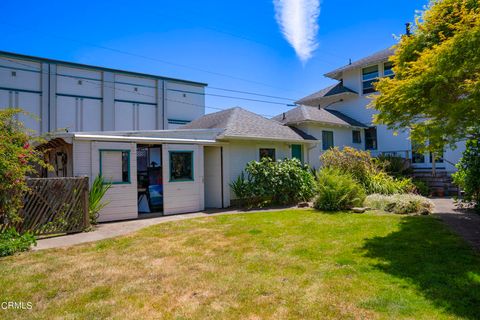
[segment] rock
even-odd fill
[[[311,205],[307,202],[302,202],[298,204],[298,207],[301,208],[305,208],[310,206]]]
[[[351,210],[355,213],[364,213],[367,209],[368,208],[358,207],[353,207]]]

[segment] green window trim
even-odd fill
[[[173,150],[169,151],[169,182],[190,182],[195,181],[194,168],[194,151],[192,150]],[[176,153],[190,153],[191,155],[190,163],[191,169],[191,179],[172,179],[172,155]]]
[[[329,149],[334,147],[334,132],[332,131],[322,130],[322,149],[325,150],[329,150]]]
[[[127,163],[128,181],[127,181],[107,182],[113,184],[111,185],[131,184],[131,174],[130,170],[131,158],[131,150],[127,149],[99,149],[99,174],[102,175],[102,152],[120,152],[123,154],[124,152],[127,153]]]
[[[303,164],[303,146],[300,144],[292,144],[291,147],[291,157],[300,160]]]

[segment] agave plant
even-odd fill
[[[89,192],[89,216],[91,224],[97,224],[97,220],[100,212],[109,202],[103,201],[102,200],[105,194],[110,188],[112,184],[110,182],[106,182],[104,178],[99,174],[95,179]]]

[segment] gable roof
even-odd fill
[[[343,76],[343,72],[356,68],[364,67],[383,61],[387,61],[390,56],[393,55],[394,51],[392,48],[388,48],[375,53],[359,60],[353,62],[340,68],[336,69],[325,74],[325,76],[334,79],[340,80]]]
[[[183,129],[209,129],[216,128],[225,130],[217,138],[238,138],[289,141],[317,140],[312,136],[308,135],[302,131],[285,126],[276,121],[271,120],[259,115],[238,107],[236,107],[214,113],[208,114],[181,127]]]
[[[344,86],[342,82],[338,83],[330,86],[296,101],[296,104],[300,104],[312,106],[318,106],[319,103],[328,101],[331,99],[324,99],[326,98],[333,97],[338,98],[344,95],[356,94],[358,93]]]
[[[329,125],[355,127],[365,128],[368,127],[364,124],[347,116],[339,111],[313,107],[303,106],[299,106],[285,113],[276,116],[272,119],[287,125],[292,124],[304,122],[316,122]]]

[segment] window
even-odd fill
[[[99,150],[100,156],[100,175],[102,175],[106,181],[110,182],[113,184],[121,184],[130,183],[130,150]]]
[[[295,158],[301,161],[303,161],[302,150],[302,145],[297,144],[293,144],[292,146],[291,144],[291,152],[292,158]]]
[[[371,93],[376,91],[373,86],[374,84],[378,79],[379,75],[378,66],[376,65],[374,66],[373,66],[362,69],[362,82],[363,94],[366,94]]]
[[[385,62],[387,63],[384,63],[384,77],[386,77],[393,78],[394,76],[393,67],[393,63],[389,62]]]
[[[268,158],[274,161],[276,160],[275,155],[275,149],[273,148],[260,148],[259,151],[259,159],[261,160],[264,158]]]
[[[365,149],[368,150],[377,150],[378,147],[377,142],[377,131],[376,127],[371,127],[367,129],[365,129]]]
[[[333,131],[322,131],[322,146],[323,150],[327,150],[333,147],[334,146]]]
[[[412,142],[412,163],[425,163],[425,154],[419,152],[419,148],[420,146]]]
[[[353,130],[352,133],[352,142],[355,143],[360,144],[361,142],[361,131],[359,130]]]
[[[443,152],[440,154],[436,154],[435,161],[437,163],[442,163],[444,162],[443,157]],[[431,151],[430,153],[430,163],[432,163],[433,158],[433,154]]]
[[[170,182],[177,181],[194,181],[193,168],[193,151],[169,151],[170,159]]]

